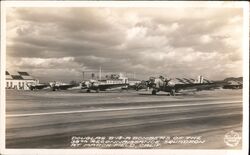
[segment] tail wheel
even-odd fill
[[[156,90],[152,90],[152,95],[156,95]]]

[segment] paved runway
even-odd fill
[[[170,148],[207,149],[230,149],[224,142],[224,135],[229,131],[233,130],[241,135],[242,129],[242,90],[226,90],[202,91],[195,94],[191,93],[186,93],[175,96],[169,96],[163,93],[153,96],[148,92],[141,91],[137,92],[128,91],[120,92],[84,93],[77,90],[61,91],[54,92],[48,91],[21,91],[7,90],[6,95],[6,148],[71,148],[70,144],[72,136],[165,136],[202,136],[206,143],[201,144],[164,144],[159,147],[166,149]],[[237,149],[241,148],[241,143],[232,149]]]

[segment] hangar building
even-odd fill
[[[26,72],[19,71],[17,72],[12,72],[14,73],[6,71],[6,84],[5,88],[8,89],[26,90],[30,90],[29,89],[27,85],[28,83],[37,84],[40,82],[31,76]]]

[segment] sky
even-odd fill
[[[104,73],[117,73],[121,72],[130,76],[134,75],[140,79],[146,79],[150,76],[185,77],[195,78],[199,75],[212,80],[223,79],[227,77],[238,77],[242,76],[242,35],[243,13],[241,8],[148,8],[88,8],[84,7],[72,8],[22,8],[8,8],[7,13],[7,31],[6,69],[10,71],[26,71],[43,82],[54,81],[59,81],[68,82],[73,80],[82,81],[82,70],[86,74],[93,70],[99,70],[100,65]]]

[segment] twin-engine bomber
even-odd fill
[[[212,81],[209,81],[205,79],[201,76],[198,77],[198,80],[190,79],[185,79],[187,78],[182,79],[178,78],[172,79],[165,78],[162,76],[158,77],[160,78],[151,77],[147,82],[146,80],[143,84],[139,84],[137,88],[137,90],[142,89],[140,88],[145,88],[145,84],[148,89],[152,88],[152,95],[154,95],[158,94],[156,93],[161,91],[170,93],[170,95],[174,96],[174,95],[182,90],[193,89],[194,89],[197,91],[202,90],[213,89],[221,87],[226,82],[220,81],[216,82]]]
[[[89,92],[92,90],[95,90],[97,92],[102,91],[106,91],[104,90],[115,88],[126,87],[129,85],[126,83],[103,83],[99,81],[95,80],[90,80],[86,81],[83,81],[81,84],[81,89],[86,89],[88,93]]]

